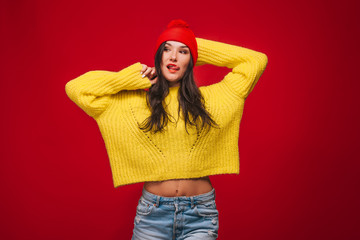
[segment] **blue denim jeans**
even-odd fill
[[[213,188],[210,192],[199,195],[188,197],[184,196],[174,197],[165,197],[156,195],[149,192],[143,188],[142,195],[139,200],[134,221],[134,226],[132,240],[201,240],[212,240],[217,239],[219,225],[218,216],[218,212],[215,201],[215,189]]]

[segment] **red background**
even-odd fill
[[[267,54],[269,61],[267,68],[247,100],[240,129],[240,175],[222,175],[210,177],[215,188],[219,213],[219,239],[354,239],[360,236],[359,225],[359,102],[357,95],[360,85],[357,71],[359,51],[359,2],[355,1],[266,1],[131,1],[125,4],[121,1],[22,1],[2,0],[0,5],[1,27],[1,139],[0,184],[1,188],[0,211],[0,239],[131,239],[137,201],[141,193],[142,183],[114,188],[108,159],[104,143],[96,123],[71,101],[65,93],[65,84],[70,80],[90,70],[102,70],[117,71],[138,61],[151,65],[153,61],[153,48],[157,37],[171,19],[181,18],[188,22],[197,36],[250,48]],[[229,70],[210,66],[201,66],[196,69],[197,84],[206,85],[220,81]]]

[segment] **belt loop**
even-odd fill
[[[194,203],[194,197],[190,197],[191,201],[191,208],[194,208],[195,204]]]
[[[156,207],[159,207],[159,204],[160,196],[157,196],[156,203]]]

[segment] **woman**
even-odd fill
[[[149,67],[144,64],[136,63],[118,72],[100,71],[90,71],[71,81],[66,84],[66,92],[70,99],[96,120],[102,134],[109,157],[115,187],[144,181],[142,193],[138,203],[134,222],[133,239],[217,239],[219,225],[215,199],[215,191],[209,179],[209,175],[239,173],[238,134],[245,100],[259,79],[267,64],[267,58],[265,54],[241,47],[195,37],[187,24],[181,20],[173,20],[159,37],[156,44],[155,67]],[[197,87],[193,75],[193,66],[204,64],[226,67],[233,69],[221,82],[209,86]]]

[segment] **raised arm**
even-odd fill
[[[266,54],[249,49],[237,46],[219,42],[200,38],[196,38],[198,45],[198,59],[196,65],[211,64],[217,66],[230,68],[232,69],[219,84],[224,84],[240,97],[245,99],[253,89],[266,67],[268,60]]]
[[[117,93],[122,90],[133,90],[151,88],[151,81],[146,77],[143,78],[140,73],[142,69],[142,65],[138,62],[118,72],[104,71],[100,70],[90,71],[68,82],[65,87],[65,90],[69,98],[88,114],[90,116],[95,118],[105,111],[109,104],[111,95]]]

